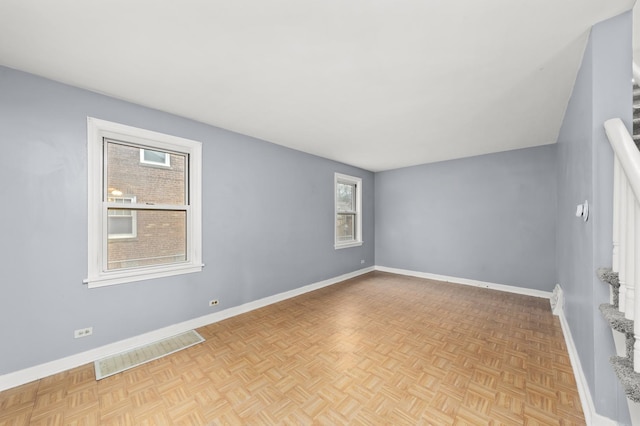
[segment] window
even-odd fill
[[[362,245],[361,209],[362,179],[337,173],[335,173],[335,248],[338,249]]]
[[[108,212],[108,220],[107,227],[109,239],[130,238],[136,238],[137,232],[136,211],[129,209],[110,209]],[[135,196],[121,196],[119,191],[114,189],[110,195],[108,195],[108,202],[124,204],[131,204],[136,202]]]
[[[201,143],[194,141],[88,117],[89,189],[89,246],[88,277],[86,281],[90,288],[198,271],[202,270],[201,240]]]
[[[140,149],[140,163],[143,164],[161,166],[166,167],[170,167],[170,154],[166,152],[156,151],[148,149]]]

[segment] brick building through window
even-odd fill
[[[105,200],[109,202],[121,203],[125,206],[138,204],[149,205],[185,205],[187,201],[187,159],[185,155],[146,149],[110,140],[105,142],[106,147]],[[186,261],[186,224],[187,216],[185,210],[157,210],[137,209],[133,208],[109,208],[107,224],[107,270],[173,263]]]

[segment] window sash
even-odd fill
[[[145,145],[104,137],[103,142],[103,165],[102,169],[103,181],[103,220],[106,225],[106,232],[107,238],[103,241],[102,260],[102,272],[111,273],[116,270],[120,271],[140,268],[139,264],[150,258],[167,258],[167,262],[154,264],[148,263],[143,267],[157,267],[174,265],[180,263],[190,262],[190,239],[185,237],[184,258],[176,262],[169,259],[175,259],[176,255],[164,256],[153,256],[139,259],[127,258],[116,261],[109,260],[110,252],[110,246],[119,240],[137,238],[137,230],[129,234],[109,234],[109,210],[129,210],[132,217],[137,217],[137,211],[147,211],[184,212],[187,230],[190,224],[189,191],[188,177],[189,171],[189,155],[181,152],[169,152],[152,149]],[[109,191],[110,180],[109,171],[109,160],[113,161],[118,158],[118,150],[122,150],[119,155],[127,155],[126,149],[139,150],[140,164],[166,166],[165,170],[169,171],[171,153],[184,157],[184,202],[179,204],[166,204],[149,202],[137,203],[137,197],[130,197],[130,202],[126,203],[120,199],[129,198],[125,196],[114,196]],[[147,152],[155,152],[165,154],[165,163],[149,161],[143,155]],[[142,182],[141,195],[145,195],[148,182]],[[115,263],[125,265],[134,265],[115,268],[110,267]],[[110,145],[114,150],[114,157],[110,157],[109,153]],[[114,171],[114,178],[118,178],[119,174]],[[137,219],[132,225],[137,227]],[[134,183],[125,179],[125,183]],[[158,171],[164,175],[166,171]],[[146,247],[142,243],[143,252]],[[178,191],[179,195],[183,198],[182,193]]]
[[[336,191],[337,211],[342,212],[351,212],[356,213],[357,193],[357,184],[352,182],[346,182],[338,180],[336,187]],[[347,201],[341,198],[338,193],[340,192],[341,187],[349,187],[350,196]],[[348,205],[348,208],[344,207]]]
[[[161,221],[173,222],[174,226],[168,231],[173,231],[175,235],[170,241],[165,241],[164,238],[169,238],[166,230],[156,226],[152,232],[144,232],[132,242],[125,242],[123,246],[115,246],[122,243],[117,240],[109,239],[105,243],[103,249],[103,267],[106,272],[129,270],[151,267],[160,267],[190,262],[190,242],[187,235],[189,216],[189,208],[158,209],[145,206],[140,209],[128,208],[136,218],[139,213],[142,222],[158,224],[158,217],[149,219],[143,212],[184,213],[176,217],[168,216],[162,217]],[[170,251],[159,250],[152,244],[159,239],[162,243],[162,247]],[[113,267],[114,263],[126,266]],[[184,232],[175,233],[176,229],[179,231],[183,228]],[[165,259],[165,262],[156,262],[160,259]],[[132,251],[136,255],[131,257]],[[108,207],[105,214],[108,215]]]
[[[170,158],[172,154],[184,157],[184,199],[182,203],[170,205],[190,205],[190,189],[191,175],[190,171],[191,157],[190,153],[164,149],[161,151],[149,149],[149,146],[144,144],[119,140],[114,138],[104,137],[102,141],[102,163],[103,201],[108,201],[109,198],[116,198],[119,196],[113,196],[109,191],[108,160],[109,162],[108,147],[110,144],[115,145],[120,145],[129,148],[138,149],[142,160],[142,152],[146,150],[166,153],[166,158]],[[145,203],[151,205],[161,205],[161,203]],[[167,167],[162,167],[166,169],[170,168],[169,163],[167,159]]]
[[[338,219],[336,223],[336,238],[339,243],[353,242],[358,240],[357,231],[356,227],[357,215],[355,212],[351,213],[343,212],[339,212],[337,215]],[[350,232],[344,234],[340,233],[339,229],[341,221],[340,219],[341,217],[345,219],[350,218],[352,223],[348,224],[346,220],[344,226],[350,228]]]

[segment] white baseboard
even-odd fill
[[[518,287],[501,284],[487,282],[469,279],[434,274],[382,266],[375,265],[375,270],[385,272],[434,280],[459,284],[485,288],[507,292],[521,294],[536,297],[550,299],[552,295],[552,292]]]
[[[220,311],[166,327],[70,356],[0,376],[0,391],[4,390],[87,364],[108,356],[122,352],[191,330],[279,302],[306,293],[344,281],[372,271],[375,267],[369,267],[298,288]]]
[[[588,383],[584,374],[570,328],[566,319],[563,308],[561,308],[558,314],[574,374],[585,418],[587,425],[600,426],[618,426],[617,422],[604,416],[600,415],[596,412],[594,403],[588,385]]]

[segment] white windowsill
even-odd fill
[[[362,246],[363,242],[361,241],[352,241],[354,242],[349,242],[337,244],[333,245],[336,250],[340,249],[353,247]]]
[[[83,283],[88,284],[88,288],[94,288],[145,280],[165,277],[202,271],[204,264],[197,265],[189,264],[184,264],[179,266],[175,265],[163,268],[142,268],[138,270],[128,270],[120,272],[116,271],[107,274],[101,275],[83,280]]]

